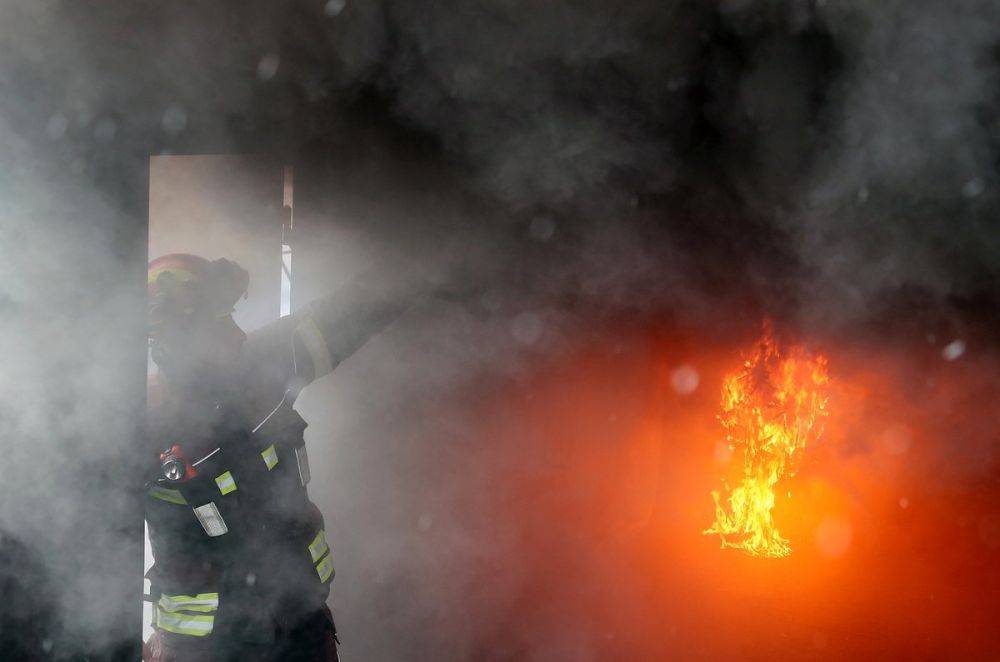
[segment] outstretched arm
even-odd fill
[[[256,381],[270,385],[269,390],[283,393],[287,388],[292,400],[304,386],[328,373],[388,326],[426,294],[430,287],[421,279],[411,279],[407,283],[388,285],[376,279],[373,270],[356,277],[333,295],[312,301],[296,313],[248,335],[245,349],[245,359],[259,377]]]
[[[352,355],[370,339],[388,326],[413,305],[415,300],[423,295],[423,288],[401,288],[391,289],[374,285],[362,277],[350,283],[348,287],[332,296],[313,301],[302,311],[292,337],[295,375],[303,385],[328,374],[340,363]]]

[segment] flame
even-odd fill
[[[741,549],[752,555],[775,558],[785,557],[791,553],[790,543],[778,532],[772,517],[775,500],[775,487],[779,480],[794,475],[802,450],[821,436],[826,411],[828,378],[826,358],[813,355],[800,345],[782,351],[767,326],[764,334],[739,369],[725,376],[722,389],[722,412],[718,418],[725,432],[729,450],[743,455],[743,474],[739,485],[731,489],[727,484],[728,498],[723,500],[718,490],[712,492],[716,510],[716,520],[703,534],[719,534],[723,548]]]

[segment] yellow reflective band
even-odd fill
[[[215,612],[218,606],[218,593],[204,593],[193,596],[183,595],[170,596],[166,595],[161,595],[158,605],[163,611],[172,613],[181,610],[199,612]]]
[[[196,280],[195,276],[190,271],[174,266],[164,266],[149,272],[147,276],[147,285],[156,282],[160,275],[166,272],[170,273],[174,277],[179,281],[184,282],[188,282]]]
[[[158,486],[154,486],[149,489],[148,494],[153,497],[167,502],[179,505],[186,505],[187,503],[184,497],[179,491]]]
[[[237,486],[231,472],[227,471],[215,478],[215,481],[223,495],[227,494],[231,492],[237,491]]]
[[[214,624],[214,615],[198,615],[179,613],[170,613],[158,608],[156,623],[157,627],[167,631],[179,634],[193,636],[206,636],[212,632]]]
[[[279,462],[275,447],[273,444],[260,453],[269,471],[273,469]]]
[[[335,572],[331,555],[327,554],[323,559],[316,567],[316,569],[322,583],[326,582],[333,576]]]
[[[320,530],[308,547],[313,562],[315,562],[321,558],[329,549],[328,545],[325,539],[325,532]]]
[[[307,349],[313,364],[313,378],[317,379],[333,371],[332,361],[326,343],[320,330],[311,315],[307,315],[301,322],[295,330]]]

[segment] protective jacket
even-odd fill
[[[315,631],[328,628],[327,639],[335,634],[325,606],[334,574],[334,554],[325,532],[323,517],[308,496],[310,469],[303,433],[307,424],[291,406],[302,387],[331,371],[408,307],[410,297],[388,294],[359,280],[334,297],[323,299],[248,336],[240,368],[223,388],[212,389],[212,397],[182,397],[150,410],[147,427],[152,447],[159,451],[175,447],[201,450],[186,457],[192,471],[182,480],[168,480],[158,463],[150,470],[146,514],[155,566],[148,573],[155,610],[154,624],[165,647],[180,660],[221,660],[324,659],[316,655],[288,650],[290,640],[323,639]]]

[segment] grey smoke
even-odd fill
[[[755,243],[772,243],[776,258],[793,264],[803,277],[787,284],[774,270],[764,274],[756,295],[770,300],[774,289],[787,287],[804,317],[827,325],[864,320],[900,291],[915,288],[937,303],[996,290],[998,251],[996,173],[998,138],[997,96],[997,8],[990,2],[934,3],[723,2],[717,9],[702,2],[548,3],[510,2],[495,3],[386,3],[374,24],[390,35],[386,59],[363,71],[392,93],[397,114],[439,138],[447,151],[474,166],[479,187],[515,209],[564,209],[575,222],[616,223],[623,234],[636,236],[635,217],[643,211],[656,215],[664,243],[677,242],[677,225],[702,221],[707,243],[735,241],[725,234],[753,233],[754,239],[735,249],[756,277]],[[699,133],[699,115],[719,133],[713,154],[690,141],[711,139]],[[629,205],[660,194],[668,201],[631,210]],[[346,60],[361,60],[347,42]],[[659,273],[685,271],[665,264]],[[701,85],[703,98],[696,99],[691,88]]]
[[[586,223],[615,225],[640,244],[650,243],[642,228],[655,226],[657,244],[710,263],[730,262],[724,275],[653,251],[648,258],[664,264],[653,277],[680,275],[687,290],[706,297],[705,285],[725,276],[753,283],[748,290],[763,306],[822,325],[856,322],[877,314],[900,291],[916,290],[937,304],[991,293],[996,287],[997,19],[994,3],[972,0],[946,6],[931,2],[836,3],[790,2],[550,2],[543,5],[525,0],[428,3],[398,1],[242,6],[237,20],[228,20],[225,6],[151,8],[149,20],[110,4],[85,15],[44,2],[33,8],[8,8],[11,46],[39,66],[74,70],[71,85],[32,98],[52,135],[62,135],[63,117],[113,146],[145,143],[154,122],[171,139],[227,145],[234,118],[253,116],[261,98],[274,102],[269,118],[291,113],[303,102],[329,107],[329,125],[289,131],[300,136],[326,131],[341,122],[338,107],[372,90],[383,97],[396,120],[433,138],[469,177],[467,184],[516,213],[565,215],[581,231],[560,238],[587,242]],[[111,25],[135,28],[141,44],[107,42],[101,31]],[[52,41],[62,22],[74,20],[68,39]],[[153,91],[136,99],[128,85]]]

